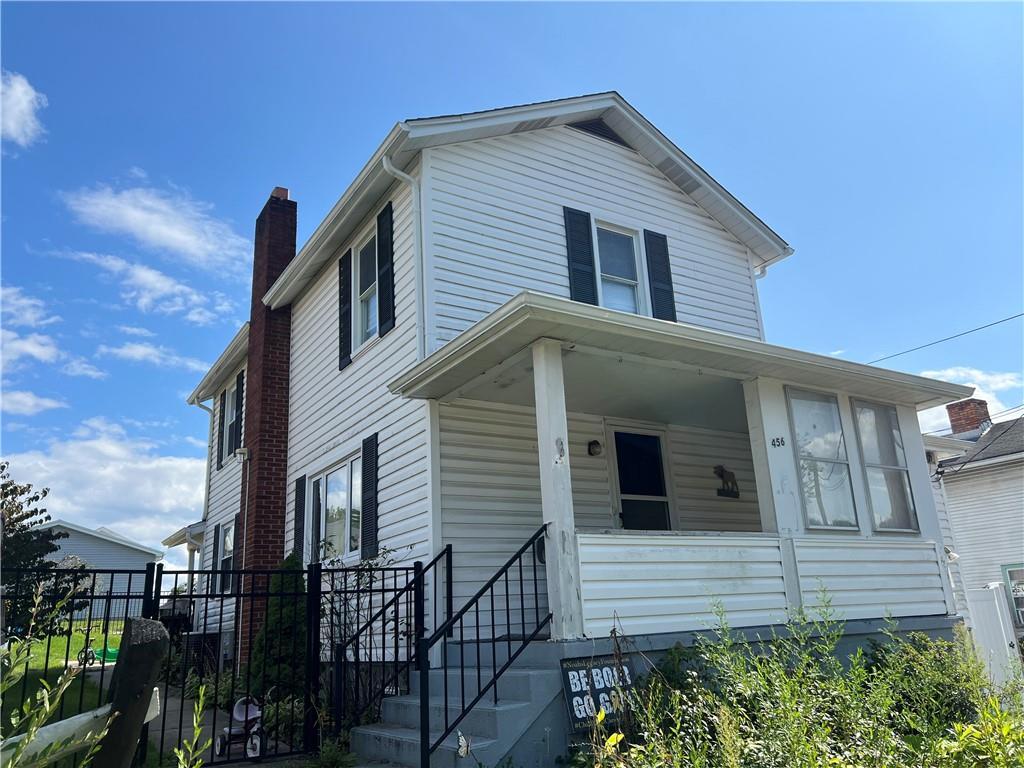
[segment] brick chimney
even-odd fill
[[[952,429],[954,435],[975,431],[984,424],[991,422],[986,400],[972,398],[949,404],[946,407]]]
[[[272,311],[261,299],[296,255],[297,206],[285,188],[275,187],[256,221],[255,232],[247,367],[245,385],[244,448],[248,450],[247,464],[243,472],[237,541],[242,547],[240,567],[260,570],[277,568],[284,556],[284,534],[287,488],[287,457],[290,341],[290,305]],[[242,599],[241,626],[248,632],[250,621],[254,634],[262,623],[265,606],[259,601]],[[247,649],[240,647],[240,659],[244,661]],[[242,592],[251,591],[251,584],[244,584]]]

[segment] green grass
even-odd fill
[[[52,636],[46,640],[40,642],[33,647],[29,666],[31,670],[55,669],[60,670],[64,668],[66,658],[69,664],[77,663],[77,654],[85,648],[87,633],[90,646],[99,654],[104,645],[111,649],[119,648],[123,626],[121,621],[111,622],[108,633],[104,633],[103,622],[94,620],[90,628],[85,620],[77,620],[72,623],[71,632]]]
[[[34,701],[36,692],[40,689],[44,675],[42,671],[30,668],[7,693],[0,707],[2,711],[3,729],[5,736],[11,731],[11,715],[20,709],[23,701]],[[63,719],[100,706],[101,693],[99,687],[84,675],[80,673],[65,693],[62,700],[63,710],[54,719]],[[52,669],[45,678],[52,688],[62,673],[60,669]]]

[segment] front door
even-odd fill
[[[656,434],[651,434],[616,431],[614,435],[620,506],[620,516],[622,528],[636,530],[670,530],[671,526],[663,458],[661,437]]]

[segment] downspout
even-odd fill
[[[397,179],[409,185],[412,197],[412,217],[414,222],[413,233],[416,295],[417,343],[417,360],[423,360],[426,355],[425,302],[424,284],[425,256],[423,252],[422,220],[421,215],[421,191],[419,183],[411,176],[395,168],[390,158],[385,154],[382,158],[382,166],[385,172]]]

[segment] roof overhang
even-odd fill
[[[196,545],[203,540],[206,526],[205,521],[199,521],[183,527],[179,529],[167,537],[161,542],[164,547],[175,547],[191,543]]]
[[[756,268],[763,268],[793,253],[790,246],[616,92],[608,92],[467,114],[407,120],[395,126],[303,247],[263,297],[264,303],[275,309],[293,302],[331,259],[396,180],[382,168],[383,157],[389,157],[396,168],[407,171],[422,149],[597,119],[601,119],[749,249]]]
[[[231,341],[187,399],[187,404],[194,405],[207,400],[215,396],[219,391],[224,380],[238,368],[247,358],[249,322],[245,322]]]
[[[536,293],[522,292],[446,345],[390,382],[389,391],[411,398],[448,399],[475,381],[485,380],[541,337],[559,340],[567,350],[595,350],[641,363],[645,361],[739,380],[761,377],[924,409],[969,397],[973,388],[768,344],[762,341],[678,323],[637,316]]]

